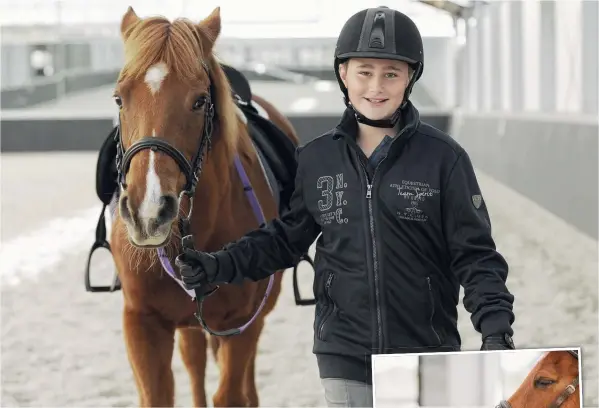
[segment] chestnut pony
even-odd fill
[[[174,348],[175,332],[179,333],[179,350],[191,380],[194,406],[206,406],[205,377],[208,342],[212,347],[220,372],[220,383],[213,399],[214,406],[259,406],[259,400],[254,377],[258,342],[267,315],[275,306],[280,290],[282,270],[277,272],[266,304],[255,320],[238,335],[221,337],[207,336],[195,317],[196,305],[192,298],[163,268],[157,252],[162,249],[173,266],[177,254],[181,253],[181,234],[178,221],[191,212],[189,224],[196,248],[213,252],[258,227],[259,223],[244,190],[244,184],[234,165],[234,158],[239,157],[267,221],[277,216],[277,206],[243,120],[232,97],[230,85],[212,51],[221,29],[220,7],[198,24],[183,18],[171,21],[161,17],[139,18],[130,6],[121,21],[121,32],[125,53],[125,64],[120,73],[114,97],[119,109],[121,141],[127,164],[119,176],[122,181],[117,214],[112,228],[111,245],[124,296],[123,324],[126,348],[138,391],[140,406],[174,406],[174,379],[171,365]],[[240,285],[225,285],[206,299],[202,315],[210,330],[227,330],[244,325],[255,315],[267,289],[268,280],[256,282],[247,281]],[[202,158],[192,202],[182,193],[190,178],[181,168],[181,160],[191,163],[199,151]],[[297,145],[299,141],[289,121],[269,103],[256,98],[271,120]],[[130,155],[132,144],[145,141],[150,144]],[[209,149],[200,149],[207,130],[211,137]],[[164,149],[164,142],[181,154],[178,158]],[[207,123],[210,112],[215,120]]]
[[[520,386],[508,400],[501,401],[495,408],[559,408],[581,408],[581,402],[579,380],[579,360],[578,351],[563,350],[565,351],[550,351],[543,356],[531,370]]]

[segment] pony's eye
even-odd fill
[[[534,384],[536,388],[545,388],[555,383],[557,381],[548,378],[542,377],[535,379]]]
[[[119,108],[122,108],[122,100],[120,96],[116,96],[116,94],[113,98],[115,102]]]
[[[206,102],[206,97],[204,96],[200,96],[202,97],[197,98],[194,103],[191,110],[196,111],[202,108]]]

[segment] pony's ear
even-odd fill
[[[126,13],[124,15],[121,22],[121,35],[124,41],[128,38],[131,29],[140,19],[131,6],[129,6]]]
[[[198,25],[199,30],[205,34],[210,42],[210,47],[212,47],[219,35],[221,30],[221,26],[220,7],[216,7],[209,16],[202,20]]]

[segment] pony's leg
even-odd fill
[[[256,387],[255,378],[255,364],[257,352],[257,341],[256,343],[254,353],[249,357],[250,361],[248,366],[245,372],[245,393],[248,400],[248,407],[259,407],[259,398]]]
[[[205,374],[207,358],[207,340],[203,329],[183,328],[178,330],[180,334],[179,347],[182,358],[190,377],[193,399],[193,403],[195,407],[207,407],[205,388]]]
[[[253,380],[253,375],[248,376],[247,371],[254,368],[253,363],[257,350],[259,338],[263,327],[263,318],[259,318],[242,333],[238,335],[229,337],[223,337],[219,339],[218,361],[220,370],[220,381],[218,389],[213,398],[214,407],[253,407],[257,406],[258,400],[255,384],[248,384],[247,380]]]
[[[136,381],[140,406],[147,407],[174,407],[174,378],[171,366],[174,346],[174,326],[164,321],[155,315],[142,313],[125,308],[123,317],[124,323],[124,333],[128,356]]]

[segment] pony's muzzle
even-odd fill
[[[176,218],[178,213],[178,206],[179,202],[177,196],[170,194],[163,195],[151,205],[143,203],[139,206],[133,206],[128,196],[124,194],[119,203],[119,207],[120,213],[127,226],[131,240],[135,244],[139,246],[151,246],[162,245],[167,240],[171,230],[171,225]]]

